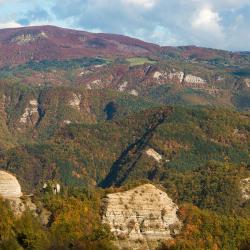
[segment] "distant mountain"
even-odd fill
[[[0,30],[0,66],[21,64],[29,61],[38,60],[67,59],[78,58],[86,56],[91,57],[106,56],[104,57],[120,56],[139,56],[152,54],[156,54],[161,48],[157,45],[148,43],[132,38],[120,35],[106,34],[98,34],[55,27],[53,26],[42,26],[38,27],[29,27]]]
[[[161,47],[155,44],[149,43],[133,38],[121,35],[98,33],[93,33],[50,26],[39,26],[35,27],[27,27],[7,29],[0,30],[0,67],[7,66],[11,66],[25,63],[31,61],[71,59],[85,57],[114,57],[149,56],[159,58],[166,58],[203,61],[211,63],[223,63],[231,65],[240,64],[249,64],[250,60],[250,56],[249,52],[231,52],[193,46],[172,47],[168,46]]]
[[[0,198],[0,249],[100,249],[113,250],[112,241],[119,238],[119,246],[124,246],[128,249],[155,249],[157,239],[164,239],[163,245],[156,249],[223,249],[238,250],[249,249],[250,207],[250,52],[231,52],[193,46],[173,47],[162,47],[124,36],[108,34],[99,34],[47,26],[0,30],[0,196],[13,190],[13,177],[18,189],[21,185],[24,196],[6,203]],[[12,214],[10,207],[20,214],[27,208],[31,211],[16,218]],[[110,224],[111,231],[102,222]],[[177,207],[173,204],[178,204],[179,209],[176,217]],[[179,233],[180,221],[183,227]]]
[[[250,53],[248,52],[234,52],[228,51],[209,48],[205,48],[194,46],[184,46],[176,47],[170,46],[166,46],[161,48],[161,58],[169,58],[185,60],[192,61],[201,62],[205,62],[211,65],[229,66],[233,67],[238,66],[249,66],[250,60]]]
[[[105,186],[120,185],[136,177],[150,179],[158,178],[154,167],[159,158],[164,158],[166,167],[191,169],[201,167],[209,160],[223,161],[224,157],[229,157],[233,163],[249,162],[247,153],[249,129],[250,91],[249,52],[240,52],[236,53],[192,46],[180,47],[162,47],[124,36],[107,34],[95,34],[48,26],[0,30],[0,152],[0,167],[21,175],[27,188],[39,186],[41,178],[48,179],[47,172],[51,174],[51,163],[61,167],[57,177],[66,183],[79,183],[75,173],[82,175],[79,182]],[[66,155],[65,144],[69,153]],[[241,114],[235,110],[246,112]],[[186,107],[183,111],[179,106]],[[55,161],[54,155],[59,156]]]

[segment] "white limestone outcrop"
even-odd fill
[[[70,120],[64,120],[63,123],[68,125],[72,123]]]
[[[146,154],[151,157],[153,158],[158,162],[160,162],[162,160],[162,156],[157,152],[153,149],[151,148],[147,150],[146,149]]]
[[[78,95],[74,93],[73,92],[73,96],[72,98],[69,102],[69,105],[72,106],[72,107],[77,109],[80,110],[81,99],[82,97],[79,93]]]
[[[202,85],[208,82],[202,78],[191,74],[184,75],[186,74],[182,71],[177,71],[174,69],[170,72],[165,72],[155,71],[153,75],[153,78],[162,83],[167,80],[176,81],[179,83],[182,83],[183,81],[188,84],[198,84]]]
[[[26,206],[22,200],[21,199],[22,196],[21,187],[18,181],[15,176],[5,171],[0,170],[0,197],[4,200],[8,200],[11,208],[13,212],[16,216],[20,216],[26,210]]]
[[[242,180],[241,179],[240,187],[242,195],[243,200],[246,201],[250,199],[250,178],[246,178]]]
[[[134,89],[129,92],[129,93],[134,96],[138,96],[139,95],[138,91],[137,91]]]
[[[97,79],[91,82],[91,87],[98,88],[102,88],[103,87],[102,80],[101,79]]]
[[[121,92],[125,91],[126,87],[127,87],[128,83],[129,82],[125,81],[119,86],[119,91]]]
[[[250,88],[250,78],[246,78],[245,80],[244,78],[244,81],[247,87]]]
[[[5,199],[12,199],[19,198],[22,196],[21,187],[18,181],[15,176],[8,173],[4,171],[0,170],[0,197],[4,198]]]
[[[184,81],[188,83],[201,84],[205,84],[206,82],[205,80],[200,77],[189,74],[187,75],[186,75],[184,80],[186,80]]]
[[[180,72],[175,71],[168,73],[169,72],[164,72],[156,71],[155,73],[154,71],[153,77],[154,79],[161,80],[175,80],[179,82],[182,82],[184,77],[184,72],[180,71]]]
[[[48,38],[47,34],[46,33],[42,31],[43,32],[41,32],[37,34],[27,33],[28,34],[23,34],[16,36],[13,38],[11,40],[12,43],[17,43],[19,45],[24,45],[37,40],[44,38]]]
[[[39,116],[38,109],[38,103],[36,99],[32,99],[34,100],[30,100],[29,105],[29,106],[25,108],[24,112],[21,117],[19,121],[24,124],[28,123],[29,119],[33,124],[35,122],[32,120],[36,120],[34,121],[36,122]]]
[[[159,80],[162,76],[163,78],[163,74],[161,72],[157,71],[156,71],[153,76],[153,78],[154,78]]]
[[[1,170],[0,171],[0,196],[3,200],[7,200],[14,215],[18,217],[22,215],[24,212],[28,210],[32,212],[34,216],[38,216],[41,221],[42,225],[47,225],[49,221],[49,217],[51,216],[51,212],[47,210],[47,209],[43,207],[41,211],[38,211],[37,206],[33,203],[31,199],[32,195],[23,195],[21,191],[21,187],[16,177],[13,175],[5,171]],[[60,192],[60,186],[57,185],[56,188],[57,188],[57,192]],[[0,217],[1,219],[1,214]]]
[[[183,80],[184,76],[184,72],[180,72],[182,71],[178,72],[173,72],[169,73],[168,77],[170,80],[174,80],[175,79],[179,81],[181,83]]]
[[[181,223],[177,216],[178,206],[170,199],[166,193],[150,184],[146,184],[127,191],[112,194],[108,194],[103,200],[103,205],[104,209],[102,221],[110,226],[112,232],[116,238],[116,244],[120,250],[125,247],[128,249],[155,249],[160,240],[166,240],[171,238],[180,231]]]

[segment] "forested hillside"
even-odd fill
[[[183,224],[179,234],[163,241],[158,250],[171,249],[207,249],[244,250],[249,249],[250,239],[250,113],[250,74],[248,53],[237,53],[194,47],[162,47],[126,37],[101,34],[96,35],[46,26],[42,27],[0,31],[0,48],[8,49],[0,52],[0,169],[15,175],[20,183],[24,195],[21,200],[35,205],[35,209],[28,210],[20,216],[15,215],[12,202],[0,198],[0,249],[115,249],[114,238],[108,226],[103,224],[101,216],[103,211],[102,199],[109,193],[125,191],[144,183],[151,183],[163,190],[179,206],[178,217]],[[60,185],[61,191],[55,195],[54,185]],[[129,224],[132,231],[135,224]],[[48,223],[43,223],[45,216]]]

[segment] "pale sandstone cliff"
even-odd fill
[[[157,162],[160,162],[162,160],[162,156],[157,152],[153,149],[151,148],[149,148],[146,152],[147,155],[154,158]]]
[[[4,171],[0,171],[0,197],[4,199],[4,200],[8,200],[11,207],[15,215],[19,216],[20,215],[25,211],[25,206],[20,198],[22,196],[21,187],[18,181],[15,176],[8,173]]]
[[[248,88],[250,88],[250,78],[248,78],[244,80],[245,83]]]
[[[184,81],[188,83],[201,84],[205,84],[206,82],[205,80],[200,77],[189,74],[187,75],[186,75],[184,80],[186,80]]]
[[[22,124],[26,124],[29,123],[33,125],[35,125],[39,118],[38,107],[38,103],[36,99],[32,99],[34,100],[30,100],[29,105],[25,108],[24,112],[20,118],[19,122]]]
[[[155,249],[161,240],[166,240],[178,233],[181,226],[181,223],[176,215],[178,209],[177,205],[170,199],[166,193],[150,184],[146,184],[125,192],[109,194],[103,200],[103,205],[104,209],[103,216],[103,222],[109,225],[116,239],[116,244],[119,249]]]
[[[250,199],[250,178],[246,178],[246,179],[241,180],[240,186],[242,194],[242,197],[244,201],[246,201]]]
[[[0,196],[3,198],[20,198],[22,195],[21,191],[21,187],[16,177],[4,171],[0,171]]]
[[[73,93],[73,98],[69,101],[69,105],[72,106],[72,107],[77,109],[80,110],[81,98],[83,97],[79,94],[77,94]]]
[[[40,220],[43,225],[47,225],[49,221],[49,218],[51,214],[48,210],[42,207],[41,207],[39,212],[37,206],[33,203],[31,197],[29,196],[23,196],[22,192],[21,191],[21,187],[16,177],[13,175],[4,171],[0,170],[0,198],[4,200],[9,202],[10,207],[15,215],[17,217],[22,215],[24,211],[28,210],[32,212],[34,216],[38,216]]]

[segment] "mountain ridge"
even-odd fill
[[[245,60],[249,61],[248,57],[250,57],[248,52],[236,52],[193,46],[162,46],[135,38],[119,34],[97,33],[46,25],[44,26],[33,26],[14,28],[0,29],[0,67],[18,65],[32,61],[51,60],[56,59],[61,60],[79,58],[86,56],[91,57],[114,57],[147,56],[157,58],[171,57],[176,58],[194,60],[192,59],[203,60],[221,59],[223,56],[236,61]]]
[[[12,65],[17,65],[25,63],[29,61],[34,61],[58,59],[69,59],[78,58],[86,56],[91,57],[120,55],[124,56],[143,55],[156,51],[159,46],[144,42],[133,38],[129,38],[125,36],[108,34],[96,34],[88,32],[60,28],[52,26],[37,26],[35,27],[29,27],[0,30],[0,54],[1,58],[0,62],[0,66]]]

